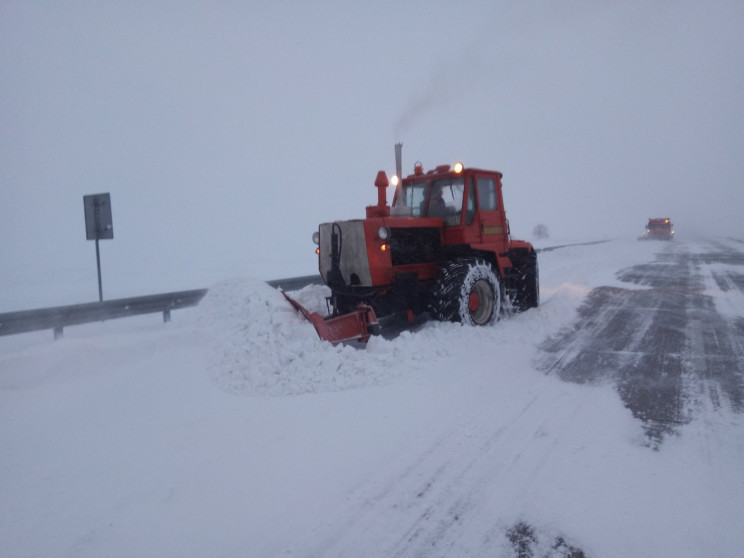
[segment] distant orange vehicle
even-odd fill
[[[675,232],[672,224],[669,218],[650,218],[646,226],[646,229],[640,239],[673,240]]]

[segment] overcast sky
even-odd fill
[[[427,168],[456,161],[504,172],[505,201],[513,235],[530,240],[534,225],[545,224],[553,238],[639,236],[648,217],[670,215],[680,236],[707,232],[743,238],[744,176],[744,4],[741,0],[624,2],[419,1],[57,2],[4,0],[0,5],[0,282],[0,312],[25,303],[17,298],[58,278],[60,303],[67,303],[64,290],[77,281],[90,283],[90,299],[97,299],[94,243],[85,240],[83,195],[111,193],[115,239],[100,242],[104,287],[113,296],[129,296],[168,289],[208,287],[211,281],[248,276],[265,279],[314,273],[317,263],[310,237],[319,222],[364,216],[364,207],[377,202],[373,182],[378,170],[394,173],[394,144],[402,141],[405,172],[419,159]]]

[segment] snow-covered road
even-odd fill
[[[744,274],[744,252],[715,242],[706,248],[671,242],[653,261],[621,270],[617,277],[629,284],[624,287],[599,287],[594,289],[580,309],[577,323],[546,343],[542,347],[552,355],[546,359],[544,369],[557,373],[565,380],[581,383],[613,382],[625,405],[645,425],[650,445],[659,446],[667,434],[674,433],[679,425],[688,423],[696,414],[723,406],[736,413],[744,412],[744,379],[741,372],[744,359],[744,316],[729,313],[728,304],[721,304],[720,295],[741,297]]]
[[[278,293],[257,280],[239,280],[213,285],[199,308],[178,312],[167,326],[147,316],[71,328],[55,343],[47,332],[0,338],[0,543],[3,556],[324,556],[541,556],[662,557],[735,556],[742,553],[744,514],[744,423],[742,414],[744,303],[744,244],[731,240],[707,242],[678,239],[673,244],[619,240],[543,251],[540,255],[542,306],[483,329],[434,322],[390,340],[373,338],[365,351],[323,344]],[[304,304],[321,308],[324,289],[313,285],[295,293]]]

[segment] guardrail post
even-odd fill
[[[56,327],[53,329],[53,333],[54,339],[55,341],[63,337],[63,327],[59,326],[61,327]]]
[[[170,322],[171,318],[171,315],[170,310],[164,310],[163,313],[163,322],[166,323]]]

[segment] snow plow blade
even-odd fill
[[[359,304],[355,311],[344,315],[324,317],[317,313],[309,311],[283,291],[281,291],[285,298],[308,320],[312,323],[321,339],[328,341],[335,345],[339,343],[353,343],[366,345],[372,333],[377,333],[380,327],[374,311],[370,305]]]

